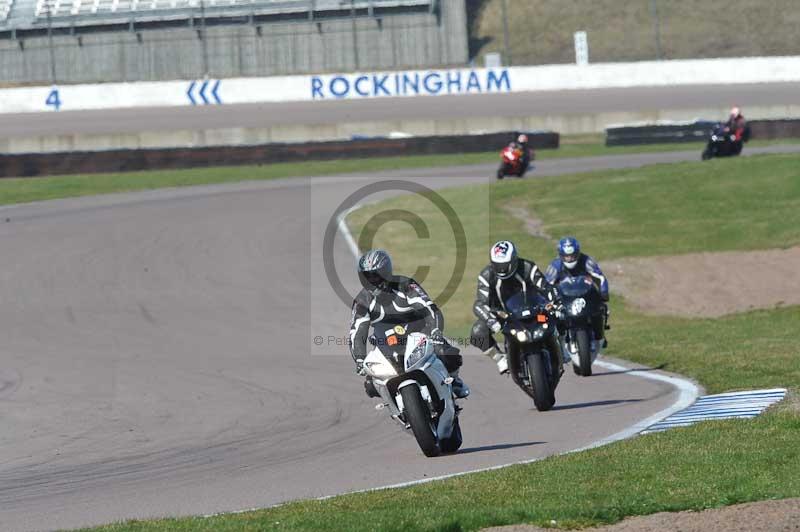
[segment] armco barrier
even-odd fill
[[[148,149],[45,153],[0,154],[0,177],[26,177],[105,172],[118,172],[237,165],[245,165],[372,157],[476,152],[498,150],[516,136],[518,132],[502,132],[478,135],[416,137],[396,139],[372,139],[294,144],[270,144],[250,146],[226,146],[194,148]],[[528,134],[532,147],[539,149],[559,148],[559,134],[552,132],[533,132]]]
[[[606,146],[639,145],[646,144],[692,142],[701,142],[706,140],[715,121],[695,121],[695,122],[664,124],[649,124],[637,126],[619,126],[606,128]],[[777,119],[775,120],[754,120],[749,122],[751,138],[761,139],[800,138],[800,119]]]
[[[615,146],[662,143],[696,142],[705,140],[714,122],[706,121],[698,121],[689,123],[655,124],[651,124],[636,126],[626,126],[610,127],[606,129],[606,146]]]

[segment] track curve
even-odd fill
[[[0,276],[0,319],[3,323],[0,368],[0,529],[29,530],[83,526],[129,518],[210,513],[265,506],[292,499],[327,495],[539,457],[582,447],[615,433],[673,403],[678,393],[671,386],[618,372],[602,372],[582,381],[568,373],[559,391],[559,408],[541,414],[481,356],[467,356],[463,373],[474,391],[463,412],[464,448],[460,454],[430,460],[364,396],[345,347],[312,356],[312,336],[343,335],[350,314],[325,283],[323,265],[314,258],[333,210],[348,194],[376,177],[355,175],[188,188],[52,201],[3,209],[0,235],[8,261]],[[567,173],[590,168],[617,167],[680,160],[681,154],[660,154],[541,162],[539,174]],[[388,172],[383,178],[403,174],[433,188],[486,181],[483,168]],[[341,272],[351,271],[353,258],[340,238],[335,244],[333,260]],[[355,279],[344,278],[346,287],[353,289]]]

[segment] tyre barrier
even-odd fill
[[[499,150],[519,134],[515,131],[486,134],[392,138],[380,138],[304,143],[280,143],[246,146],[225,146],[194,148],[123,149],[115,150],[42,153],[0,154],[0,177],[23,177],[110,172],[120,172],[194,168],[201,167],[247,165],[360,158],[481,152]],[[528,132],[530,146],[536,149],[558,149],[560,137],[557,132]]]
[[[679,123],[620,126],[606,128],[606,146],[616,146],[664,143],[701,142],[706,141],[711,130],[717,121],[698,120],[693,122]],[[747,121],[750,128],[750,138],[765,139],[790,138],[800,138],[800,119],[776,119],[774,120],[757,120]]]

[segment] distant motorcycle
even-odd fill
[[[374,346],[364,359],[364,366],[383,402],[375,407],[379,410],[388,407],[390,415],[406,429],[411,429],[420,448],[426,456],[433,457],[445,453],[456,452],[463,442],[458,416],[460,409],[456,404],[452,391],[452,379],[441,360],[435,355],[435,343],[424,334],[417,332],[408,333],[406,325],[387,325],[376,328],[369,342]]]
[[[717,123],[712,129],[707,145],[701,155],[701,160],[707,160],[716,157],[738,156],[741,152],[744,144],[749,138],[749,127],[745,127],[743,131],[738,134],[727,129],[725,124]]]
[[[500,180],[507,176],[511,176],[522,177],[528,168],[523,162],[523,153],[521,149],[513,146],[506,146],[501,152],[501,163],[497,171],[497,179]],[[529,159],[531,162],[534,158],[533,150],[530,150]]]
[[[555,403],[555,390],[563,373],[561,354],[557,339],[553,342],[553,338],[557,333],[557,326],[555,318],[548,308],[545,300],[540,295],[529,297],[524,293],[517,293],[505,302],[505,311],[495,312],[503,325],[501,331],[505,338],[505,351],[511,378],[518,387],[533,399],[538,411],[549,411]]]
[[[558,325],[562,333],[561,338],[562,350],[571,357],[574,373],[583,376],[592,376],[592,365],[602,351],[603,338],[596,338],[593,325],[597,323],[604,323],[605,308],[596,285],[590,276],[565,277],[557,286],[564,309],[562,322]]]

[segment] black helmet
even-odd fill
[[[378,249],[368,251],[361,256],[358,262],[358,274],[361,284],[366,290],[371,291],[377,288],[381,290],[386,289],[388,283],[392,278],[392,264],[390,256],[385,250]]]
[[[490,256],[492,268],[496,276],[501,279],[506,279],[514,275],[516,271],[518,263],[518,257],[515,245],[511,241],[503,240],[493,244],[490,252]]]

